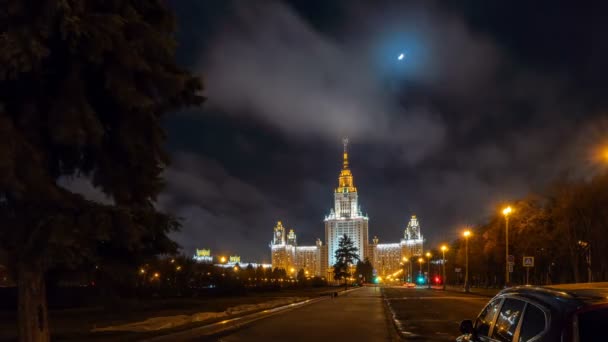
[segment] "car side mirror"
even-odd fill
[[[474,330],[473,324],[471,320],[463,320],[460,324],[459,329],[462,334],[473,334]]]

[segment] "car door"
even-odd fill
[[[506,297],[503,302],[498,313],[494,325],[491,329],[491,339],[501,342],[512,342],[516,341],[517,334],[520,322],[526,306],[526,301],[516,298],[510,297]]]
[[[478,316],[474,324],[474,328],[476,337],[481,341],[493,341],[490,337],[491,332],[502,302],[504,298],[500,297],[496,297],[490,301],[487,305]]]
[[[550,311],[538,305],[532,303],[528,301],[526,305],[521,324],[517,333],[516,338],[518,342],[528,342],[541,341],[549,329],[550,315]]]

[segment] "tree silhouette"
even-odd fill
[[[368,258],[364,258],[366,259],[363,261],[359,260],[356,265],[356,269],[355,273],[357,277],[361,276],[359,280],[365,282],[369,282],[372,280],[373,276],[373,266]]]
[[[204,99],[197,94],[203,88],[200,80],[177,66],[174,60],[175,40],[175,21],[164,1],[70,1],[42,0],[34,3],[18,0],[7,0],[2,4],[11,11],[1,11],[0,17],[5,29],[0,40],[0,221],[0,254],[6,254],[19,288],[19,333],[21,341],[48,341],[50,337],[46,301],[45,272],[59,265],[74,268],[102,261],[101,270],[117,265],[137,265],[139,256],[176,251],[176,245],[166,234],[180,225],[173,217],[156,211],[155,200],[163,187],[162,172],[169,163],[161,121],[164,115],[188,105],[198,105]],[[107,196],[107,201],[94,202],[62,186],[62,180],[73,177],[83,177]]]
[[[348,278],[350,274],[349,267],[353,265],[355,261],[359,260],[358,253],[357,255],[358,248],[354,246],[352,240],[345,234],[339,239],[339,245],[335,252],[335,258],[336,262],[333,266],[334,270],[334,278],[338,280],[343,279],[345,280],[345,288],[349,287],[348,286]]]

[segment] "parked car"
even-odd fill
[[[608,335],[605,330],[608,326],[608,282],[605,283],[587,283],[556,285],[540,287],[534,286],[520,286],[506,289],[502,291],[489,301],[488,305],[483,309],[474,322],[470,320],[463,320],[460,325],[461,336],[456,341],[499,341],[503,342],[554,341],[571,342],[608,341]]]

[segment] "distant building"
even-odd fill
[[[315,246],[297,246],[296,232],[292,229],[287,233],[280,220],[275,227],[273,239],[270,245],[272,256],[272,267],[285,269],[288,273],[295,273],[301,269],[308,271],[310,275],[323,276],[333,280],[333,266],[335,262],[335,252],[338,248],[340,238],[346,234],[358,249],[358,255],[361,262],[368,258],[375,268],[377,274],[382,276],[392,274],[405,269],[404,264],[405,258],[415,258],[423,254],[423,239],[418,218],[412,215],[404,231],[404,235],[400,242],[390,243],[379,243],[377,236],[369,244],[369,218],[361,210],[358,200],[358,193],[349,164],[348,153],[348,140],[344,138],[343,164],[338,179],[338,186],[334,192],[334,205],[324,220],[326,246],[318,238]]]
[[[407,225],[404,232],[404,238],[398,243],[390,243],[380,244],[378,237],[373,238],[371,248],[373,257],[370,259],[378,275],[385,276],[404,268],[405,260],[410,260],[423,255],[423,237],[420,231],[419,221],[415,215],[413,215]]]
[[[294,277],[301,268],[307,274],[311,276],[321,276],[322,242],[318,238],[315,246],[297,246],[297,241],[295,232],[292,228],[287,235],[285,232],[285,228],[280,220],[274,228],[274,234],[273,239],[270,245],[271,249],[271,259],[272,267],[285,269],[288,274]]]

